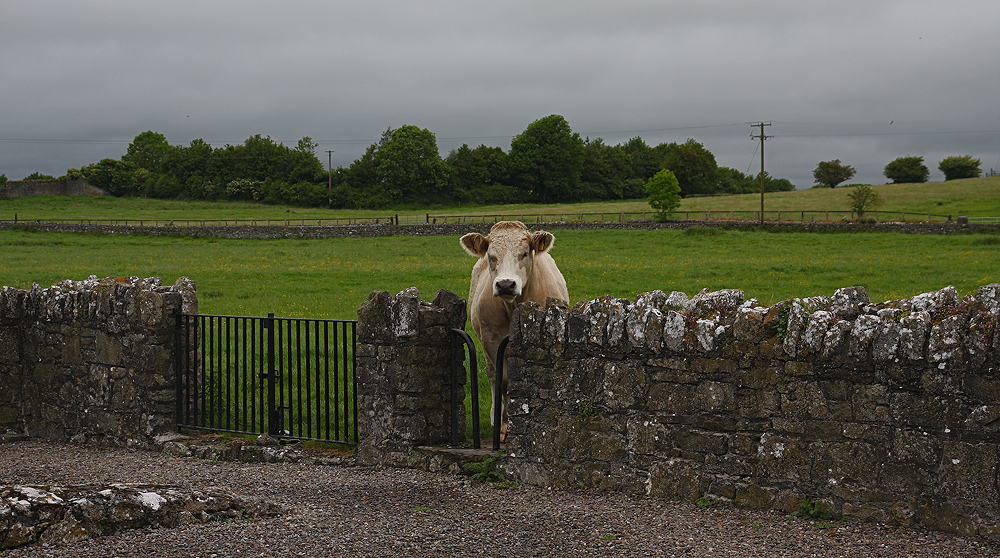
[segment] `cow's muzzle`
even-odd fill
[[[497,280],[494,284],[494,295],[504,298],[513,298],[518,294],[517,289],[517,283],[513,280],[506,279],[504,280]]]

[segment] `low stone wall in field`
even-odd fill
[[[175,429],[175,390],[173,360],[176,310],[197,311],[194,283],[183,277],[172,286],[161,286],[159,278],[116,277],[101,279],[95,277],[82,281],[64,281],[43,290],[36,285],[30,290],[0,288],[0,429],[23,432],[30,436],[61,440],[91,441],[120,445],[152,446],[154,436]]]
[[[358,238],[392,236],[459,236],[472,232],[488,234],[493,223],[399,225],[385,224],[331,225],[233,225],[225,226],[211,225],[199,226],[155,224],[131,224],[127,225],[54,223],[20,220],[14,223],[13,216],[0,215],[0,230],[21,229],[49,232],[75,232],[105,234],[128,234],[201,236],[241,239],[308,238]],[[959,234],[1000,229],[1000,225],[960,224],[953,222],[923,223],[875,223],[789,222],[768,222],[765,227],[768,231],[817,232],[891,232],[922,234]],[[686,229],[694,227],[705,227],[738,230],[755,230],[757,226],[756,222],[736,221],[679,220],[663,223],[648,221],[612,222],[552,222],[530,225],[533,229],[564,230],[633,230]]]
[[[511,466],[525,483],[729,502],[745,507],[796,510],[804,500],[818,501],[831,513],[898,524],[920,524],[954,532],[1000,538],[1000,335],[996,334],[1000,284],[992,284],[961,300],[953,287],[911,298],[872,305],[862,287],[840,289],[832,295],[789,300],[767,308],[734,290],[701,293],[689,299],[683,292],[642,294],[634,301],[604,297],[574,306],[524,304],[516,311],[508,347],[511,403]]]
[[[90,184],[84,179],[57,179],[55,180],[23,181],[8,181],[0,186],[0,200],[28,196],[70,196],[93,195],[109,195],[105,191]]]

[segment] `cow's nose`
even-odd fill
[[[495,283],[497,294],[500,295],[511,295],[515,294],[516,281],[512,280],[499,280]]]

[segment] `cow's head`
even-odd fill
[[[554,242],[554,236],[546,231],[529,232],[525,224],[515,221],[501,221],[493,226],[488,237],[475,233],[470,233],[463,236],[460,241],[464,249],[471,255],[481,258],[487,258],[494,296],[500,297],[507,301],[512,301],[519,296],[531,277],[535,255],[549,250]]]

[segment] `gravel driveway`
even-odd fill
[[[290,510],[283,516],[164,529],[135,530],[61,547],[30,547],[0,552],[2,558],[33,556],[111,557],[116,556],[191,556],[216,557],[279,556],[598,556],[848,556],[855,558],[874,556],[993,557],[1000,555],[1000,544],[908,528],[851,523],[825,528],[783,514],[720,508],[699,508],[692,503],[608,493],[580,492],[530,487],[502,490],[472,483],[465,477],[406,470],[291,464],[231,463],[169,456],[157,453],[29,441],[0,444],[0,484],[61,484],[128,483],[173,484],[191,488],[220,487],[244,497],[270,500]]]

